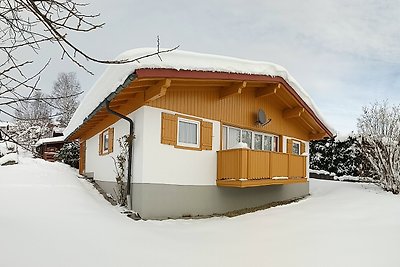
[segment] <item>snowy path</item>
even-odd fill
[[[48,163],[41,160],[23,159],[20,165],[0,167],[0,266],[198,266],[399,266],[398,251],[400,240],[400,197],[384,192],[374,185],[369,185],[311,180],[311,197],[300,202],[233,218],[216,218],[199,220],[133,221],[119,214],[118,210],[107,203],[84,181],[76,179],[76,173],[66,166],[58,163]]]

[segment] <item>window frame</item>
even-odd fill
[[[109,154],[113,152],[113,150],[114,134],[111,134],[111,132],[113,133],[114,132],[114,128],[113,127],[109,127],[101,132],[99,135],[100,136],[99,141],[99,155],[101,156]],[[107,143],[107,148],[105,147],[106,145]],[[107,138],[107,139],[105,138],[106,136]],[[108,140],[107,141],[107,142],[104,141]]]
[[[291,152],[292,154],[300,156],[301,154],[301,142],[296,140],[292,140],[292,150]],[[298,153],[295,153],[294,149],[296,144],[297,147],[298,145]]]
[[[109,138],[110,138],[109,129],[105,129],[107,130],[103,131],[101,135],[102,139],[102,146],[101,151],[103,155],[109,153],[109,141],[110,143]]]
[[[201,143],[200,145],[201,136],[200,138],[201,132],[201,120],[191,119],[184,117],[178,116],[177,121],[177,130],[176,143],[177,147],[191,148],[194,149],[200,149]],[[190,123],[191,124],[195,124],[197,128],[196,133],[196,144],[182,142],[179,140],[180,126],[180,122]]]

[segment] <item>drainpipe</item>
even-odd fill
[[[134,124],[133,120],[128,117],[113,110],[109,107],[110,102],[111,101],[107,99],[106,104],[106,110],[110,113],[119,117],[129,122],[129,126],[128,147],[128,173],[126,190],[128,209],[132,210],[131,185],[132,169],[133,153],[133,149],[134,129]]]

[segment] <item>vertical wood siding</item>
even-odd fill
[[[158,99],[148,104],[150,106],[166,109],[194,116],[206,118],[232,124],[246,128],[255,128],[260,131],[273,133],[279,135],[292,136],[304,140],[308,140],[309,131],[305,129],[298,119],[284,119],[282,113],[287,106],[276,96],[271,96],[256,98],[255,93],[256,88],[244,88],[241,94],[234,95],[221,99],[219,93],[221,89],[213,87],[192,87],[188,88],[176,87],[171,86],[168,90],[165,96]],[[268,118],[272,119],[270,123],[262,127],[256,124],[257,113],[260,108],[266,112]]]
[[[245,149],[233,149],[229,150],[217,151],[218,168],[217,179],[220,180],[232,179],[236,180],[243,179],[253,180],[260,179],[269,179],[275,177],[302,178],[306,178],[306,157],[286,153],[282,153],[267,151],[257,151]]]

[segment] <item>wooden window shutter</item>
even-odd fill
[[[163,144],[172,145],[176,145],[177,141],[177,116],[173,114],[163,113],[162,112],[162,117],[161,128],[162,126],[161,133],[161,143]]]
[[[114,136],[114,128],[109,128],[108,131],[108,153],[112,153],[113,152]]]
[[[288,154],[292,154],[293,152],[293,140],[291,139],[287,139],[287,152]]]
[[[304,152],[305,154],[305,145],[302,141],[300,144],[301,144],[300,147],[300,154],[301,156]]]
[[[213,124],[210,122],[201,121],[201,146],[202,150],[212,150],[212,142],[213,128]]]
[[[99,135],[99,155],[102,155],[103,153],[103,135],[102,131]]]

